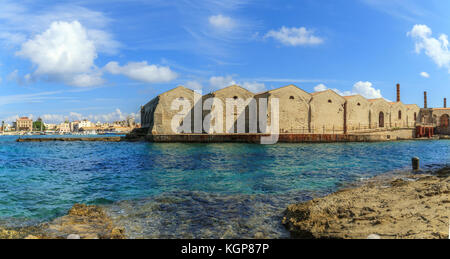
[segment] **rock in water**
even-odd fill
[[[104,212],[102,208],[97,206],[91,205],[75,204],[69,211],[68,215],[56,219],[49,223],[48,222],[48,227],[45,231],[45,235],[51,238],[62,238],[67,237],[67,239],[124,239],[125,237],[123,229],[114,225],[108,215]]]

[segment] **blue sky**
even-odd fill
[[[402,102],[423,105],[423,91],[429,91],[429,106],[441,108],[444,97],[450,97],[450,54],[447,37],[450,32],[450,2],[442,0],[423,1],[403,0],[303,0],[297,1],[279,0],[275,1],[253,0],[192,0],[166,1],[162,0],[18,1],[0,0],[0,119],[10,121],[19,116],[43,117],[47,122],[58,122],[66,118],[73,119],[88,118],[95,121],[110,121],[137,114],[140,107],[158,94],[180,85],[208,92],[236,83],[256,92],[277,88],[292,83],[309,92],[331,88],[344,95],[359,93],[371,98],[382,97],[395,101],[395,83],[402,84]]]

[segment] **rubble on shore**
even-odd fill
[[[283,219],[283,223],[290,232],[293,238],[324,239],[364,239],[376,235],[383,239],[444,239],[449,238],[450,192],[450,166],[430,174],[420,174],[394,179],[378,181],[372,181],[364,186],[340,191],[323,198],[289,206]]]

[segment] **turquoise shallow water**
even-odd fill
[[[117,220],[125,221],[131,206],[148,208],[142,218],[151,218],[155,221],[149,225],[129,226],[138,234],[134,237],[222,237],[226,231],[242,236],[246,229],[226,223],[237,217],[256,225],[273,216],[275,222],[280,212],[290,202],[299,201],[326,194],[336,190],[345,184],[386,172],[410,167],[410,157],[419,156],[423,165],[442,164],[450,163],[450,141],[409,141],[384,143],[312,144],[280,144],[269,146],[246,144],[176,144],[77,142],[16,143],[16,137],[0,137],[0,222],[37,222],[49,220],[64,214],[74,203],[105,204]],[[180,222],[173,225],[160,222],[169,215]],[[211,219],[210,225],[224,225],[219,230],[203,225]],[[263,231],[279,234],[281,230],[272,231],[268,228]],[[273,210],[271,215],[261,212]],[[242,221],[235,223],[242,226]],[[195,224],[189,220],[197,220]]]

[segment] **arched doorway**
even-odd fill
[[[383,128],[385,124],[384,121],[384,113],[382,112],[380,112],[379,117],[379,127],[382,128]]]
[[[450,116],[446,114],[445,114],[441,116],[440,119],[440,127],[444,128],[448,128],[449,126],[449,124]]]

